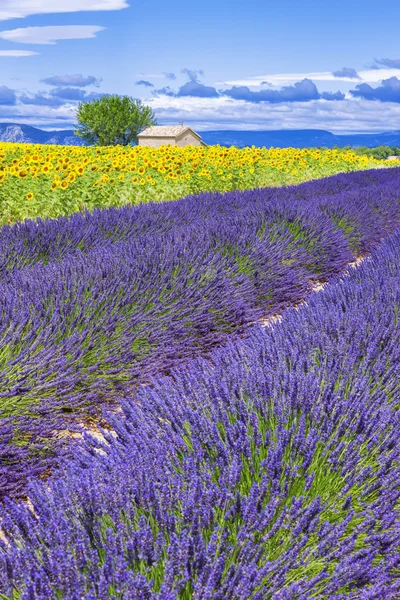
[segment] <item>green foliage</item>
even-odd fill
[[[151,108],[145,105],[140,101],[127,96],[105,95],[101,99],[90,102],[83,102],[79,104],[77,112],[78,128],[75,133],[90,144],[102,146],[118,145],[125,146],[136,143],[138,134],[145,129],[158,124]]]
[[[372,157],[378,160],[384,160],[390,156],[400,156],[400,147],[392,146],[379,146],[374,148],[364,147],[366,146],[354,147],[346,146],[340,149],[344,151],[351,151],[360,156],[365,155],[369,157]],[[334,147],[339,149],[337,146]]]

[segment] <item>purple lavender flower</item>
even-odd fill
[[[246,339],[231,339],[226,345],[174,369],[169,376],[153,379],[150,386],[120,389],[123,415],[104,414],[117,437],[104,430],[106,444],[87,435],[71,460],[65,462],[46,484],[33,479],[26,490],[33,508],[8,498],[0,512],[0,594],[42,600],[56,598],[243,599],[348,598],[361,600],[399,597],[400,531],[400,500],[398,387],[400,358],[398,316],[400,301],[400,232],[385,242],[361,267],[309,300],[308,305],[286,311],[283,321],[272,328],[252,327]]]

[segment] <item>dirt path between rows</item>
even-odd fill
[[[357,258],[356,260],[349,263],[346,268],[340,276],[339,280],[350,275],[352,270],[357,268],[371,255],[367,254]],[[258,322],[264,327],[268,326],[271,327],[276,323],[281,321],[287,309],[275,315],[271,315],[270,317],[262,319]],[[328,282],[317,282],[312,285],[313,293],[317,293],[324,290],[327,287],[335,284],[335,282],[330,283]],[[288,307],[289,308],[294,308],[297,310],[299,307],[307,305],[310,295],[307,299],[295,305]]]
[[[334,285],[334,282],[315,282],[312,286],[312,292],[307,299],[295,305],[290,306],[279,313],[272,315],[267,318],[263,318],[253,324],[261,324],[262,327],[272,327],[277,323],[281,321],[285,313],[288,308],[294,308],[297,310],[302,306],[308,305],[308,299],[315,293],[321,292],[329,286]],[[341,274],[339,280],[350,275],[352,270],[357,268],[370,256],[369,254],[358,257],[355,261],[348,263],[345,270]],[[80,424],[86,432],[102,443],[108,444],[101,430],[93,426],[88,427],[83,423]],[[82,433],[65,433],[70,437],[82,439],[84,434]],[[113,429],[106,428],[108,432],[115,437],[117,435]],[[104,450],[100,448],[96,448],[97,452],[105,454]],[[120,412],[122,409],[118,409],[114,412]]]

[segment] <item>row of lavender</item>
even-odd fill
[[[190,226],[197,228],[202,225],[229,221],[234,222],[237,217],[250,214],[260,216],[260,210],[264,210],[266,205],[285,201],[291,203],[296,200],[315,205],[326,199],[343,205],[344,196],[349,195],[353,202],[363,203],[363,192],[368,191],[368,203],[371,197],[371,189],[375,190],[378,207],[386,186],[392,188],[400,183],[400,169],[375,170],[342,174],[285,188],[265,188],[240,192],[200,194],[171,203],[141,205],[137,207],[125,207],[120,209],[96,210],[92,213],[75,214],[68,218],[28,221],[12,226],[6,226],[0,229],[0,273],[4,278],[11,270],[38,263],[45,264],[50,260],[56,260],[77,254],[88,253],[93,249],[109,247],[121,241],[137,240],[146,235],[153,236],[178,231]]]
[[[391,599],[400,598],[400,487],[399,440],[400,414],[398,410],[400,363],[399,309],[400,305],[400,233],[394,235],[357,270],[309,300],[309,305],[287,311],[282,322],[272,329],[255,326],[247,340],[231,341],[226,348],[213,350],[208,359],[197,359],[124,401],[124,419],[109,416],[118,437],[106,433],[106,446],[88,436],[85,447],[48,485],[33,483],[28,492],[34,509],[10,501],[1,512],[0,593],[23,600],[84,599],[139,599],[288,600],[312,598],[331,599]]]
[[[244,334],[252,322],[302,300],[311,292],[311,282],[317,278],[327,280],[336,277],[357,254],[369,251],[400,222],[400,169],[365,173],[365,181],[358,172],[322,183],[308,184],[278,192],[259,190],[244,193],[210,194],[167,205],[97,212],[94,216],[77,216],[69,221],[46,221],[38,225],[30,223],[1,231],[0,242],[4,257],[0,299],[0,379],[0,495],[24,493],[25,476],[46,474],[69,450],[69,433],[80,430],[82,420],[98,419],[103,406],[117,406],[121,391],[132,390],[156,373],[166,373],[179,362],[201,355],[226,341],[231,334]],[[334,195],[334,187],[348,186],[353,177],[361,186]],[[20,269],[12,263],[18,253]],[[320,197],[320,185],[328,194]]]

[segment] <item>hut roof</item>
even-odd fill
[[[166,137],[171,137],[178,138],[187,131],[191,131],[195,136],[201,139],[201,136],[188,126],[179,125],[177,126],[156,126],[150,127],[140,133],[138,137],[155,137],[159,138]]]

